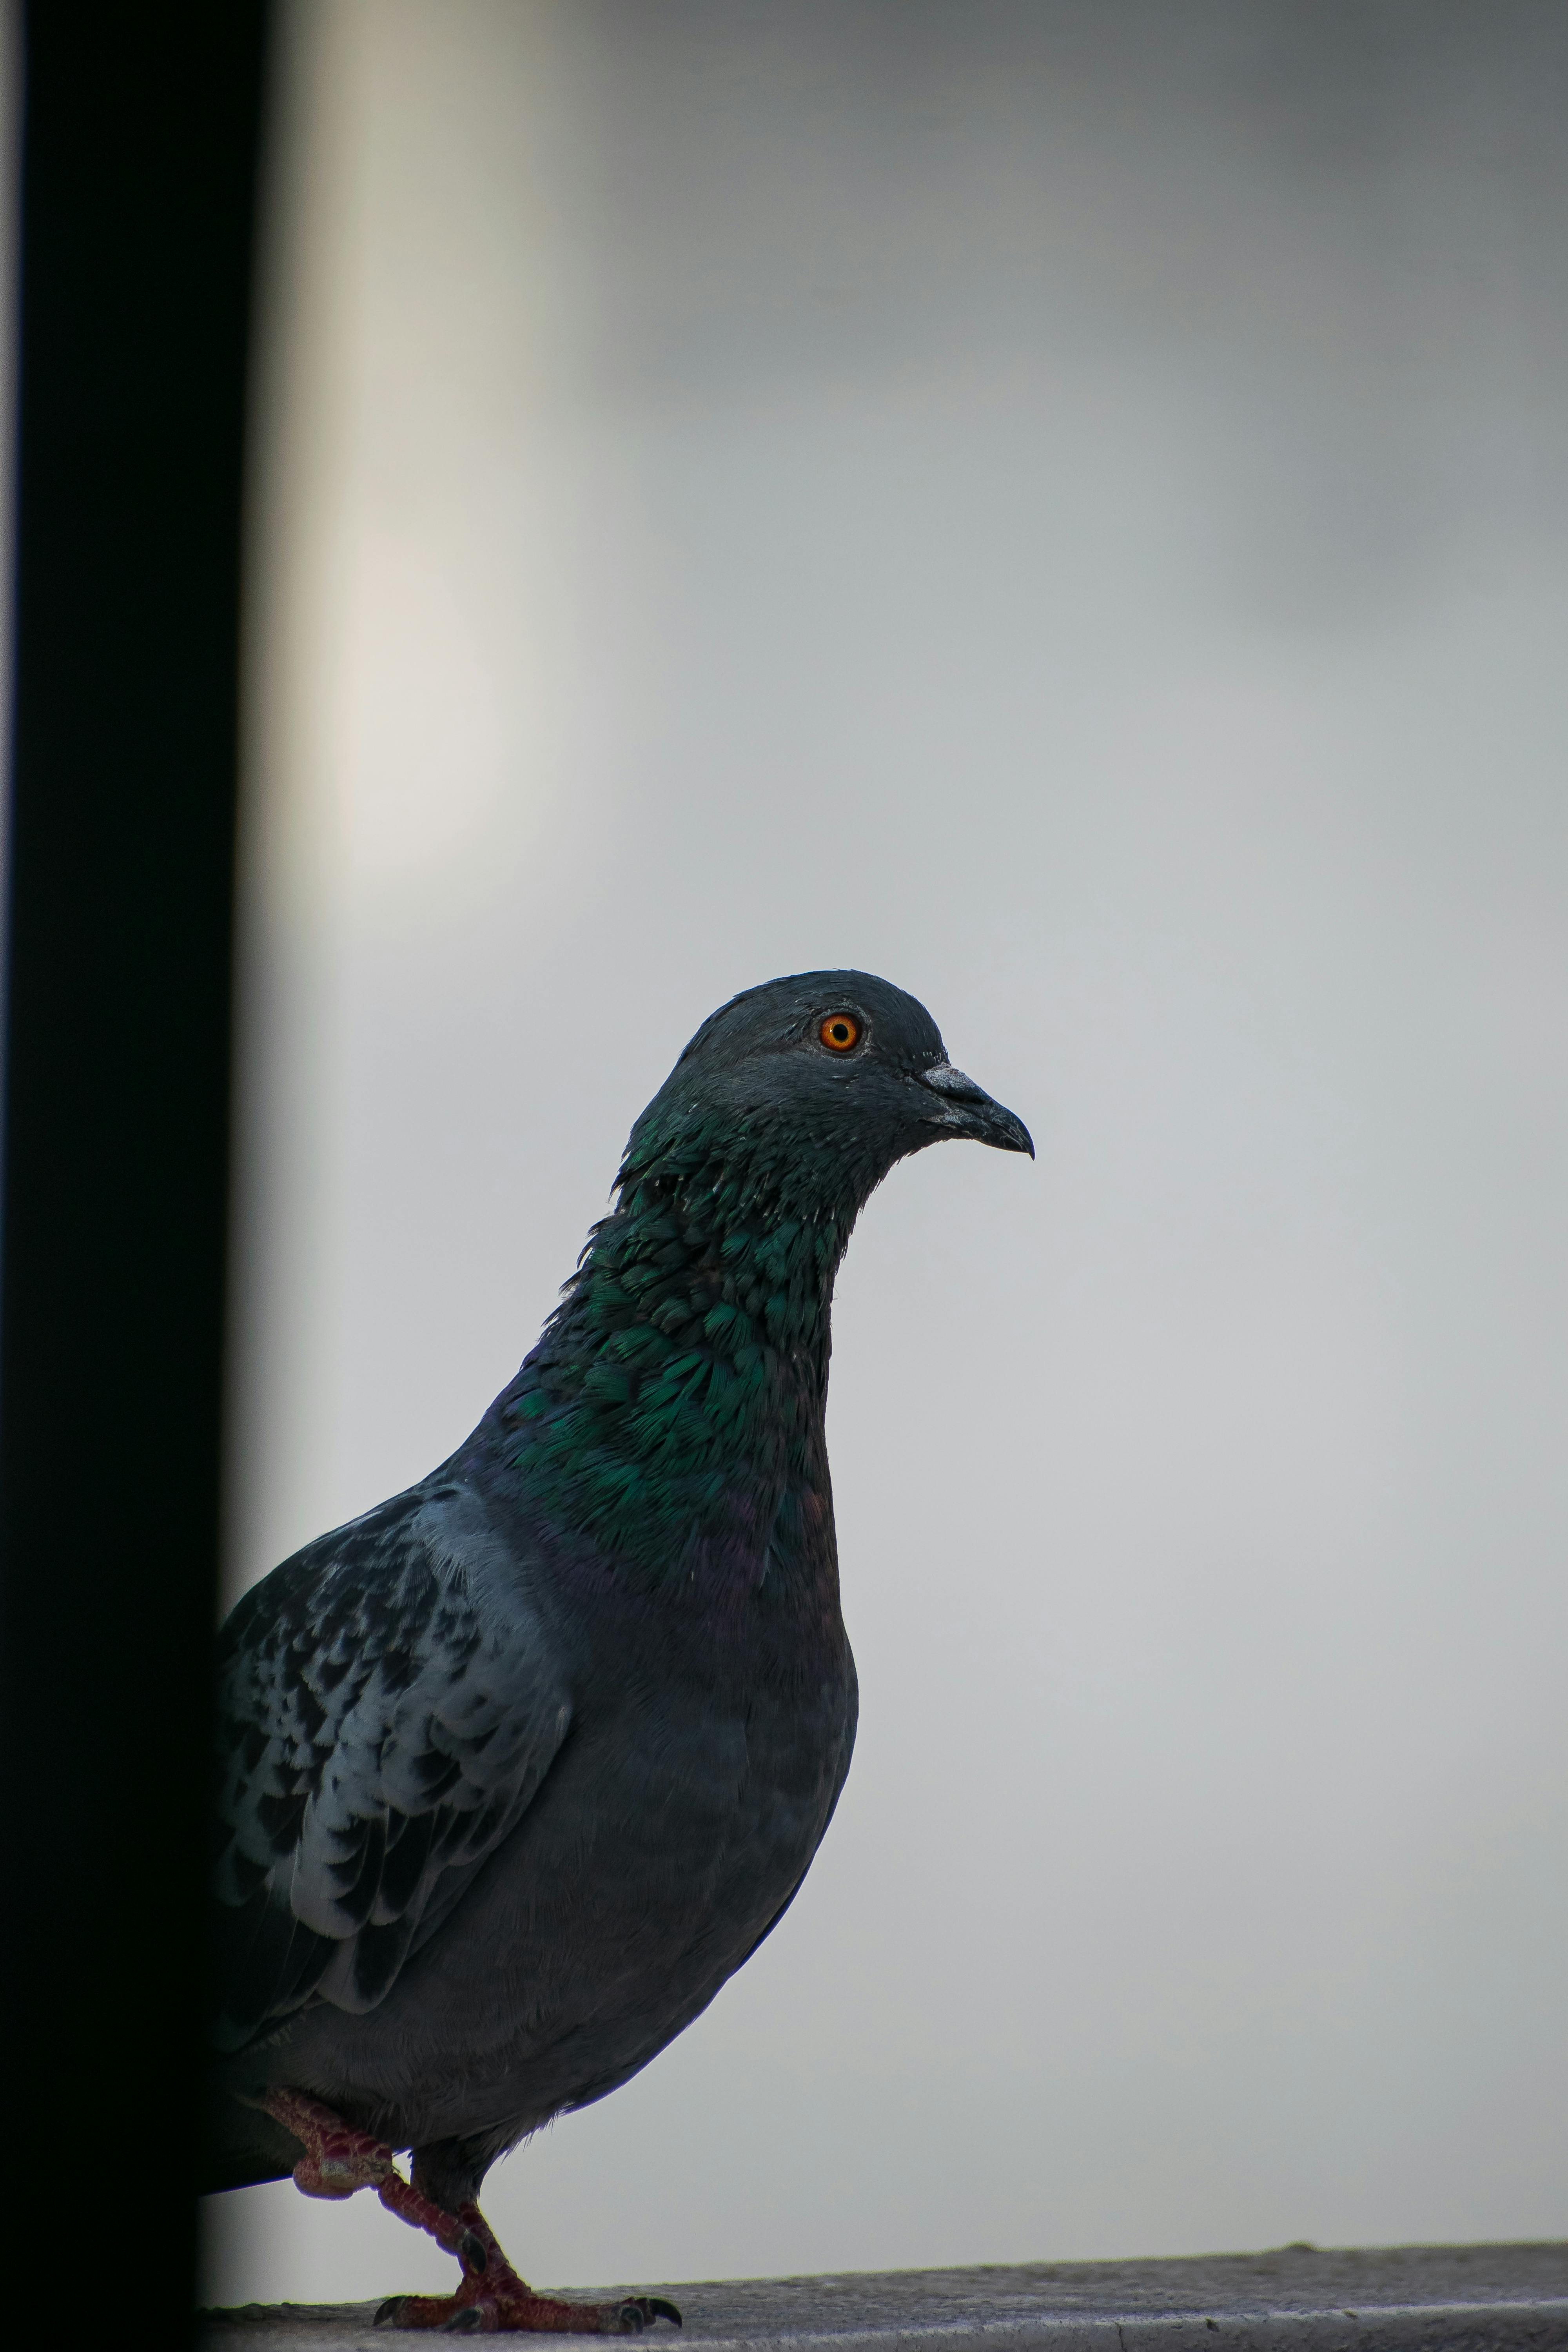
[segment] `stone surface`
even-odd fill
[[[1294,2246],[1253,2255],[859,2274],[555,2292],[603,2298],[626,2291],[666,2293],[683,2308],[686,2337],[742,2352],[1198,2352],[1216,2346],[1276,2347],[1289,2352],[1568,2352],[1568,2242],[1337,2251]],[[397,2336],[372,2329],[376,2305],[340,2306],[258,2306],[205,2315],[202,2352],[385,2352]]]

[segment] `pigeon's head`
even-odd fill
[[[935,1023],[919,1001],[884,980],[856,971],[828,971],[777,979],[736,996],[703,1024],[632,1132],[622,1179],[662,1171],[692,1177],[718,1166],[742,1176],[746,1190],[769,1191],[799,1205],[857,1206],[898,1160],[938,1140],[965,1138],[1033,1157],[1033,1143],[1021,1120],[950,1062]]]

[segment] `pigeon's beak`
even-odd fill
[[[936,1097],[936,1106],[929,1115],[931,1121],[951,1135],[970,1138],[998,1149],[1034,1155],[1033,1140],[1022,1121],[961,1071],[943,1060],[915,1074],[918,1083]]]

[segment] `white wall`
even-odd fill
[[[831,1418],[847,1606],[865,1688],[860,1749],[837,1822],[791,1920],[694,2030],[634,2085],[502,2164],[486,2202],[505,2243],[542,2279],[579,2282],[1345,2242],[1562,2234],[1568,2144],[1568,1709],[1563,1709],[1568,1026],[1564,18],[1532,9],[1116,3],[321,0],[296,13],[283,91],[258,548],[243,1286],[237,1348],[235,1586],[438,1460],[523,1355],[605,1193],[626,1127],[701,1015],[742,984],[825,962],[879,970],[929,1003],[954,1055],[1033,1125],[1039,1163],[942,1150],[900,1170],[869,1208],[841,1286]],[[310,2206],[285,2184],[226,2200],[213,2289],[228,2299],[370,2295],[451,2270],[373,2205]]]

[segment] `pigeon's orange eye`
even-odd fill
[[[836,1053],[847,1053],[856,1045],[861,1034],[858,1023],[850,1015],[842,1013],[826,1017],[820,1025],[818,1034],[822,1044]]]

